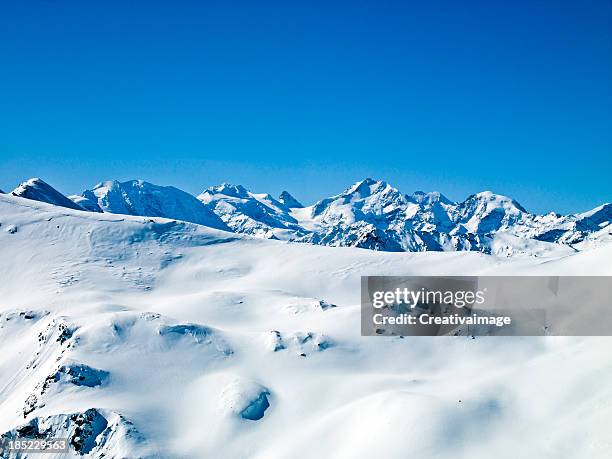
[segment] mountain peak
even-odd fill
[[[304,206],[287,191],[283,191],[279,196],[279,201],[288,208],[303,208]]]
[[[465,202],[471,202],[475,201],[484,202],[489,202],[488,206],[504,208],[508,209],[513,207],[517,209],[518,211],[527,213],[527,210],[519,203],[513,199],[507,196],[503,195],[497,194],[489,190],[487,190],[474,194],[468,197]]]
[[[431,192],[415,191],[410,197],[411,200],[416,202],[420,204],[429,205],[436,203],[447,204],[453,204],[453,202],[441,193],[436,191]]]
[[[64,195],[39,178],[32,178],[23,182],[11,192],[11,195],[38,201],[78,210],[84,210],[80,206],[76,204]]]
[[[155,189],[159,188],[172,189],[176,189],[175,187],[169,186],[162,186],[156,185],[141,179],[135,179],[122,182],[115,180],[109,180],[102,182],[98,183],[92,190],[108,190],[122,188],[131,188],[144,189],[148,188]]]
[[[350,225],[359,220],[368,220],[382,216],[395,213],[407,204],[407,200],[401,193],[386,182],[367,178],[354,184],[338,195],[321,200],[314,205],[312,209],[311,218],[317,218],[323,222],[333,225],[339,224]]]
[[[93,188],[93,190],[104,188],[112,189],[112,188],[120,186],[120,182],[116,180],[108,180],[106,181],[100,182],[96,184]]]
[[[14,191],[15,191],[21,187],[50,187],[50,185],[49,185],[41,179],[37,177],[33,177],[22,182],[18,186]]]
[[[253,193],[241,185],[226,183],[208,188],[197,198],[174,187],[154,185],[143,180],[118,181],[114,180],[103,181],[79,196],[66,197],[39,178],[28,179],[15,189],[12,195],[75,209],[99,212],[169,218],[260,237],[328,245],[342,245],[394,251],[449,250],[477,250],[489,253],[495,250],[495,238],[515,237],[548,243],[574,244],[608,229],[612,223],[612,204],[604,204],[588,212],[563,216],[558,214],[536,215],[529,213],[515,200],[488,190],[471,195],[462,202],[453,202],[439,192],[416,191],[410,195],[404,194],[386,182],[368,177],[353,184],[340,193],[318,201],[307,212],[291,211],[304,207],[286,190],[276,199],[267,193]]]
[[[223,182],[221,185],[213,186],[206,189],[199,197],[205,194],[215,195],[219,194],[237,198],[250,198],[249,192],[244,186],[231,184],[232,183]]]
[[[223,230],[230,230],[217,215],[203,203],[194,196],[179,189],[171,186],[160,186],[141,180],[132,180],[121,182],[114,180],[100,182],[93,189],[84,191],[80,197],[72,198],[89,211],[93,211],[142,216],[159,217],[185,221]]]
[[[371,178],[366,178],[362,180],[357,182],[348,188],[342,195],[352,195],[357,194],[362,198],[378,193],[382,191],[389,186],[387,182],[375,180]]]
[[[484,191],[469,196],[465,201],[459,204],[457,208],[462,230],[472,233],[491,233],[504,228],[507,229],[512,226],[520,220],[530,215],[518,202],[506,196],[496,194],[490,191]]]

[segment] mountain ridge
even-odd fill
[[[214,228],[257,237],[335,246],[346,246],[385,251],[475,251],[500,255],[533,254],[541,251],[541,245],[572,246],[612,232],[612,204],[606,203],[585,212],[566,215],[551,213],[540,215],[530,212],[514,199],[489,191],[474,193],[461,202],[454,202],[438,191],[405,194],[385,181],[367,178],[351,185],[339,194],[322,199],[306,207],[287,191],[283,191],[277,199],[266,193],[255,193],[240,185],[225,183],[207,188],[196,197],[175,187],[155,185],[141,180],[102,182],[78,195],[66,197],[40,179],[30,179],[15,189],[11,194],[79,210],[167,218],[195,223]],[[511,241],[520,239],[520,249]]]

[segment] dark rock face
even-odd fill
[[[90,367],[84,364],[74,363],[70,363],[59,366],[56,371],[49,375],[40,383],[35,387],[35,392],[30,394],[26,399],[24,403],[23,414],[24,418],[37,409],[45,405],[43,396],[55,385],[60,384],[71,384],[77,386],[91,388],[104,385],[108,380],[109,376],[108,372]]]
[[[27,423],[16,428],[1,435],[0,439],[5,440],[19,438],[48,440],[54,438],[67,438],[70,445],[78,454],[83,455],[92,451],[95,447],[100,446],[97,442],[98,436],[103,433],[109,424],[106,418],[101,414],[99,410],[92,408],[80,413],[56,415],[43,418],[38,417],[32,419]]]
[[[74,449],[81,455],[89,453],[93,448],[97,446],[96,439],[107,427],[108,423],[105,417],[100,414],[96,409],[90,409],[83,413],[73,414],[70,418],[75,426],[74,430],[69,440]]]
[[[90,408],[82,412],[55,415],[44,417],[35,417],[26,423],[0,435],[0,446],[3,441],[17,438],[45,440],[56,439],[67,439],[70,458],[75,455],[100,458],[123,457],[115,454],[117,445],[134,452],[133,457],[153,457],[148,454],[140,454],[140,447],[145,443],[145,439],[132,423],[119,413],[111,412],[95,408]],[[4,455],[0,450],[0,457],[10,459],[18,459],[25,456],[17,455]]]
[[[74,364],[63,365],[53,374],[47,377],[48,384],[63,381],[78,386],[93,387],[100,386],[108,380],[109,373],[103,370],[99,370],[86,365],[73,363]]]
[[[242,418],[250,420],[259,420],[263,417],[265,412],[270,406],[268,399],[268,393],[262,391],[259,396],[250,403],[240,414]]]

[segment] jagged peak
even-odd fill
[[[115,180],[108,180],[106,181],[100,182],[95,185],[92,189],[92,190],[96,190],[104,188],[110,189],[115,188],[120,186],[121,184],[119,181]]]
[[[375,180],[369,177],[355,183],[344,191],[341,195],[349,195],[358,194],[362,197],[366,197],[380,192],[391,186],[385,181]]]
[[[449,204],[454,204],[454,202],[449,199],[444,195],[438,191],[428,192],[419,191],[415,191],[409,198],[411,200],[416,202],[420,204],[426,204],[430,205],[436,203]]]
[[[304,206],[294,197],[287,191],[285,189],[279,196],[279,201],[288,208],[303,208]]]
[[[178,188],[171,186],[157,185],[147,181],[140,179],[134,179],[121,182],[117,180],[109,180],[98,183],[93,189],[94,190],[102,189],[127,188],[144,188],[167,189],[171,189],[178,190]]]
[[[43,180],[37,177],[33,177],[22,182],[14,189],[12,193],[16,193],[18,189],[22,189],[28,187],[36,186],[40,186],[52,188],[52,187]]]
[[[222,184],[210,187],[203,191],[202,194],[221,194],[233,197],[240,198],[246,198],[250,197],[249,191],[245,187],[241,185],[235,185],[230,183],[224,182]]]
[[[365,212],[365,214],[381,214],[395,211],[408,203],[407,198],[395,188],[384,181],[367,178],[354,184],[338,195],[318,201],[312,208],[311,218],[318,217],[326,213],[330,208],[333,215],[332,219],[342,218],[345,222],[353,220],[354,216],[349,216],[354,212],[347,208],[340,209],[337,205],[344,206],[349,204],[356,209],[359,209],[359,213]]]

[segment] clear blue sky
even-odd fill
[[[7,190],[29,176],[40,176],[66,194],[77,193],[103,180],[140,178],[159,184],[171,184],[193,193],[223,181],[241,183],[255,191],[277,193],[286,188],[305,203],[340,191],[350,183],[367,176],[384,179],[406,192],[437,189],[456,201],[484,188],[512,196],[532,211],[581,211],[612,199],[612,11],[611,1],[372,1],[192,1],[95,2],[50,0],[3,2],[0,17],[0,188]]]

